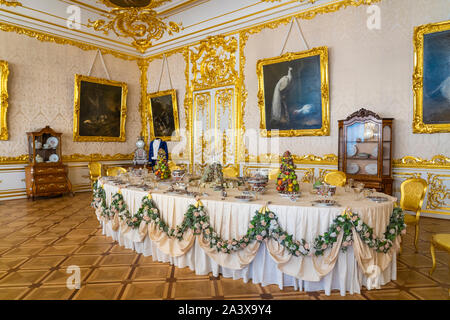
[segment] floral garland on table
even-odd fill
[[[90,206],[96,209],[101,208],[101,216],[106,217],[104,216],[109,217],[109,208],[107,207],[106,200],[106,195],[105,191],[100,184],[98,180],[96,180],[93,185],[93,199]]]
[[[341,250],[345,252],[353,243],[353,227],[364,243],[378,252],[387,253],[392,247],[397,236],[405,233],[406,229],[402,208],[394,208],[385,232],[381,238],[376,238],[371,227],[364,223],[357,213],[352,213],[348,210],[334,219],[327,232],[316,237],[312,243],[308,243],[305,239],[296,240],[279,225],[277,216],[265,206],[258,211],[251,219],[248,230],[244,236],[227,240],[222,239],[214,230],[210,224],[209,218],[201,201],[197,201],[196,205],[190,204],[181,224],[172,229],[161,219],[159,211],[150,195],[143,198],[141,207],[134,216],[130,215],[120,193],[113,195],[110,209],[106,208],[105,193],[94,189],[95,209],[101,202],[103,211],[110,211],[110,217],[117,213],[126,220],[128,225],[133,228],[138,228],[143,220],[148,224],[153,220],[159,229],[163,231],[170,237],[182,240],[185,232],[191,228],[196,236],[202,234],[204,238],[208,240],[211,248],[215,248],[217,252],[230,253],[240,250],[248,246],[253,241],[261,242],[265,239],[274,239],[287,249],[289,253],[295,256],[322,256],[327,249],[332,248],[337,241],[338,235],[343,231],[343,240]]]

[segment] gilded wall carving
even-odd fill
[[[218,36],[209,37],[205,40],[201,41],[198,47],[191,48],[190,62],[192,66],[191,72],[192,76],[191,85],[196,90],[201,90],[234,84],[237,78],[236,63],[236,52],[238,44],[236,37],[228,37],[220,35]]]

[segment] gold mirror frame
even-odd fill
[[[73,129],[73,141],[84,142],[125,142],[126,140],[125,130],[127,106],[126,105],[128,89],[127,83],[110,80],[75,74],[74,102]],[[80,112],[80,107],[81,81],[93,82],[105,85],[117,86],[122,88],[120,126],[120,137],[95,136],[79,136]]]
[[[8,62],[0,60],[0,140],[8,140],[7,118],[8,102],[8,97],[7,84],[9,73]]]
[[[324,46],[322,47],[318,47],[305,51],[294,53],[287,53],[277,57],[259,60],[257,61],[258,91],[258,100],[261,116],[260,130],[261,136],[266,137],[278,136],[282,137],[305,136],[322,136],[329,135],[330,131],[329,106],[329,91],[328,68],[328,48]],[[264,84],[263,66],[282,62],[295,60],[308,57],[318,55],[320,55],[321,88],[322,110],[322,127],[319,129],[303,129],[281,130],[276,130],[277,134],[274,133],[266,128],[266,118]]]
[[[178,113],[178,109],[176,92],[175,88],[170,90],[162,91],[154,93],[147,94],[147,98],[148,104],[147,102],[148,111],[147,109],[148,120],[150,128],[150,140],[154,140],[155,138],[159,138],[164,141],[180,141],[180,133]],[[175,136],[155,136],[154,128],[153,123],[153,116],[152,111],[151,98],[163,96],[167,95],[171,95],[172,99],[172,106],[174,121],[175,130],[176,134]]]
[[[413,82],[414,104],[413,133],[427,133],[450,132],[450,123],[442,124],[425,124],[423,121],[423,87],[424,67],[423,65],[424,35],[427,34],[450,30],[450,20],[442,22],[423,25],[415,27],[413,40],[414,48],[414,65]]]

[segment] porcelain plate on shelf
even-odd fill
[[[53,137],[49,137],[46,142],[50,148],[56,148],[58,144],[58,138],[51,136]]]
[[[51,154],[49,157],[49,161],[52,162],[58,162],[59,160],[59,156],[56,154]]]
[[[375,163],[371,163],[373,164],[369,164],[365,166],[365,169],[368,174],[372,175],[376,175],[377,173],[377,164]]]
[[[349,145],[347,148],[347,153],[348,157],[352,157],[355,156],[358,151],[357,147],[354,143],[353,145]]]
[[[359,165],[355,163],[351,163],[347,165],[347,173],[352,174],[356,174],[360,169]]]
[[[376,147],[372,150],[371,155],[372,157],[377,158],[378,156],[378,146],[374,146]]]

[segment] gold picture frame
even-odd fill
[[[258,91],[258,103],[261,115],[260,132],[263,137],[281,136],[282,137],[305,136],[324,136],[330,134],[329,103],[328,56],[328,48],[324,46],[310,49],[310,50],[294,53],[287,53],[277,57],[257,61]],[[274,106],[276,86],[268,86],[267,75],[265,79],[264,73],[270,65],[271,74],[281,74],[281,70],[288,69],[288,76],[291,72],[299,75],[297,77],[291,76],[292,81],[301,81],[302,77],[301,72],[304,64],[308,70],[314,70],[314,72],[309,71],[310,77],[315,77],[315,81],[317,88],[315,89],[314,104],[310,104],[306,109],[301,108],[295,111],[315,110],[315,121],[314,125],[309,125],[305,120],[302,128],[302,120],[297,120],[296,128],[283,129],[283,128],[278,129],[271,126],[267,125],[268,117],[266,113],[270,105],[269,101],[272,102],[272,116]],[[273,98],[266,99],[266,94],[270,95],[267,88],[273,88]],[[288,115],[288,108],[285,103],[286,113]],[[306,58],[311,58],[308,60],[300,61]],[[282,81],[280,77],[277,84]],[[298,97],[300,92],[296,92]],[[272,124],[274,120],[270,118]],[[292,87],[299,88],[297,85]],[[320,69],[320,75],[317,74]],[[318,82],[320,77],[320,86]],[[275,69],[279,66],[279,70]],[[305,103],[304,107],[308,106]]]
[[[8,140],[9,137],[7,125],[8,98],[8,94],[7,85],[9,73],[9,66],[7,61],[0,60],[0,140]]]
[[[170,90],[162,91],[154,93],[147,94],[148,118],[150,126],[150,139],[153,140],[159,138],[164,141],[180,141],[180,133],[177,101],[176,92],[175,88]],[[173,121],[170,118],[166,109],[166,122],[170,122],[166,126],[168,125],[169,127],[159,129],[155,129],[155,125],[154,121],[156,117],[161,117],[161,113],[156,114],[155,109],[158,104],[161,108],[164,103],[168,108],[172,109],[171,113]],[[170,135],[167,133],[175,131],[175,135]],[[173,128],[171,126],[173,122]]]
[[[413,118],[413,133],[427,133],[450,132],[450,123],[426,123],[424,120],[424,115],[427,110],[424,110],[424,79],[426,70],[424,70],[424,48],[425,44],[424,39],[424,35],[447,31],[450,31],[450,20],[437,23],[428,24],[415,27],[413,40],[414,50],[414,61],[413,84],[414,117]]]
[[[126,104],[128,90],[127,83],[75,74],[74,102],[73,141],[86,142],[98,141],[105,142],[122,142],[126,141],[125,129],[127,108]],[[117,105],[120,101],[120,107]]]

